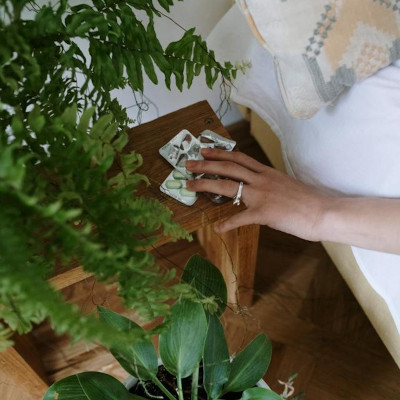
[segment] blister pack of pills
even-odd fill
[[[194,204],[198,198],[197,193],[189,190],[186,187],[187,177],[179,171],[175,169],[168,176],[159,188],[164,193],[185,204],[190,206]]]
[[[182,130],[170,141],[159,150],[160,154],[176,169],[182,173],[185,177],[190,178],[192,174],[186,170],[185,166],[186,160],[202,160],[203,158],[200,153],[201,149],[201,145],[199,140],[194,137],[188,130]]]
[[[184,167],[187,160],[202,160],[201,148],[218,148],[229,151],[232,151],[236,144],[235,141],[225,138],[212,131],[208,130],[203,131],[198,138],[194,137],[188,130],[182,130],[172,139],[159,150],[160,155],[168,161],[174,168],[174,169],[160,186],[160,190],[180,202],[189,206],[193,205],[198,198],[198,193],[186,189],[186,183],[188,179],[194,179],[202,177],[203,174],[195,176]],[[213,202],[218,203],[223,202],[223,196],[209,193],[207,195]],[[213,179],[220,179],[214,175]]]

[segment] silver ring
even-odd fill
[[[242,194],[244,184],[242,181],[239,183],[239,187],[237,192],[234,198],[233,199],[233,204],[237,206],[239,206],[241,204],[241,200]]]

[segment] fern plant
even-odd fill
[[[93,0],[93,6],[84,2],[71,6],[67,0],[63,0],[40,6],[29,0],[0,0],[0,349],[10,345],[9,335],[14,331],[21,333],[28,332],[34,324],[49,318],[57,333],[69,332],[75,339],[97,340],[106,345],[132,339],[131,335],[122,333],[117,334],[92,316],[83,316],[75,306],[66,303],[47,281],[58,264],[66,265],[77,260],[99,280],[117,281],[120,294],[128,307],[134,307],[142,317],[150,319],[169,312],[164,300],[176,296],[184,290],[183,285],[165,286],[173,277],[173,272],[164,272],[155,266],[152,255],[146,250],[154,239],[148,240],[159,230],[175,239],[189,237],[173,220],[170,211],[156,201],[140,197],[135,193],[139,184],[146,184],[146,178],[135,171],[143,161],[138,153],[124,151],[128,138],[125,127],[131,122],[125,109],[110,94],[112,90],[129,86],[135,92],[144,92],[144,75],[157,84],[159,73],[164,76],[166,86],[170,88],[173,82],[182,90],[184,82],[190,87],[194,77],[205,71],[206,84],[211,88],[220,76],[224,85],[237,73],[231,63],[220,64],[194,29],[186,30],[181,39],[164,47],[159,42],[154,27],[155,18],[164,15],[173,4],[173,0]],[[119,173],[111,177],[107,174],[114,162],[120,166]],[[89,57],[81,50],[85,45],[88,49]]]

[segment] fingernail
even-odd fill
[[[204,155],[205,155],[211,152],[209,151],[212,151],[212,148],[204,148],[201,150],[201,154]]]
[[[185,164],[185,167],[188,168],[193,167],[194,165],[194,161],[187,160]]]

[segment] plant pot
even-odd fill
[[[123,383],[125,387],[129,390],[135,385],[138,383],[138,378],[135,377],[131,375],[126,378],[126,379]],[[261,379],[257,382],[256,386],[259,387],[267,389],[271,389],[270,388],[266,383],[265,381]],[[162,364],[160,359],[159,362],[159,366],[163,365]]]

